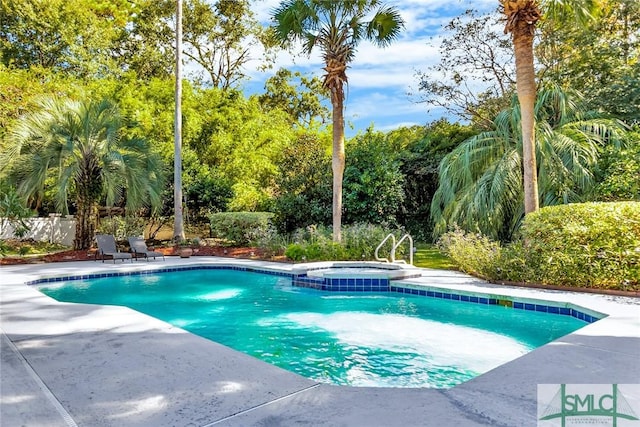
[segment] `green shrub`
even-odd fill
[[[573,204],[546,207],[526,216],[521,231],[520,239],[503,247],[484,236],[454,230],[442,236],[438,244],[458,265],[462,271],[491,279],[567,286],[630,290],[640,289],[640,202],[616,202],[612,203],[595,203]]]
[[[21,245],[18,252],[20,256],[24,256],[28,254],[32,251],[32,247],[29,245]]]
[[[446,233],[440,237],[437,243],[437,247],[448,255],[458,266],[460,270],[466,273],[475,275],[490,279],[496,279],[500,274],[500,260],[502,253],[502,248],[498,242],[493,241],[487,237],[476,233],[467,233],[456,227],[455,229]]]
[[[267,212],[223,212],[209,215],[212,236],[225,240],[231,245],[243,246],[248,245],[252,245],[269,236],[273,231],[272,219],[274,214]]]
[[[255,245],[261,249],[266,256],[275,256],[284,254],[290,242],[289,236],[280,234],[274,227],[270,227],[268,231],[255,241]]]
[[[640,202],[615,202],[613,203],[595,203],[573,204],[542,208],[536,212],[526,216],[521,231],[526,250],[526,260],[530,279],[539,282],[575,286],[588,286],[608,288],[621,288],[640,285]]]
[[[304,260],[308,261],[329,260],[373,260],[376,248],[389,232],[380,225],[364,224],[356,224],[342,228],[342,243],[333,243],[331,229],[327,227],[314,225],[296,230],[292,237],[295,243],[288,246],[285,255],[295,261]],[[396,252],[396,260],[401,258],[407,247],[403,244],[403,248],[399,248]],[[390,242],[388,246],[381,250],[380,255],[387,257],[391,246]],[[395,230],[394,234],[398,239],[401,235],[400,230]]]
[[[331,229],[324,226],[311,225],[304,228],[300,228],[294,232],[292,237],[295,243],[294,247],[298,246],[302,251],[301,259],[308,261],[331,260],[337,260],[341,259],[340,251],[336,247],[337,244],[332,241],[332,236]],[[297,254],[298,249],[295,249],[294,254]],[[296,260],[290,257],[291,259]]]
[[[390,232],[383,226],[364,223],[360,224],[355,224],[345,227],[342,232],[348,259],[374,259],[375,249]],[[391,240],[380,250],[379,256],[388,258],[391,248]],[[406,251],[407,246],[404,245],[396,250],[396,258],[399,260]],[[397,240],[402,237],[400,231],[396,231],[394,234]]]
[[[294,261],[301,261],[305,255],[305,250],[302,245],[298,244],[290,244],[285,251],[285,256]]]

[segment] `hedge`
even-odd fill
[[[456,262],[462,271],[481,276],[491,280],[522,282],[563,286],[626,290],[640,290],[640,202],[612,202],[608,203],[590,203],[562,205],[543,208],[526,216],[521,227],[519,239],[503,246],[482,236],[457,229],[443,235],[439,242],[440,247]]]
[[[594,203],[572,204],[543,208],[526,216],[521,231],[529,281],[564,285],[623,289],[640,285],[640,202],[612,202],[610,203]]]
[[[213,237],[225,240],[227,244],[239,246],[244,246],[253,244],[271,232],[273,228],[272,221],[274,214],[267,212],[222,212],[209,215],[211,231]]]

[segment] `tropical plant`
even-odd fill
[[[591,0],[500,0],[501,12],[505,15],[506,24],[504,31],[512,35],[516,67],[516,89],[521,112],[522,156],[524,195],[524,209],[525,214],[535,211],[539,208],[538,189],[538,178],[536,174],[535,119],[536,87],[534,66],[533,43],[536,25],[542,16],[542,5],[552,19],[565,19],[571,14],[583,22],[590,18],[596,2]]]
[[[162,166],[157,155],[153,154],[144,140],[122,138],[120,114],[115,104],[107,100],[82,102],[51,97],[41,99],[39,111],[24,116],[8,134],[9,146],[3,163],[10,168],[9,174],[21,195],[36,204],[41,197],[46,179],[51,176],[57,180],[56,206],[64,215],[69,212],[69,198],[75,196],[76,222],[75,249],[87,249],[91,245],[96,224],[98,203],[106,200],[107,205],[124,202],[127,208],[136,209],[144,205],[159,206],[161,189],[163,184]]]
[[[0,187],[0,228],[3,228],[8,225],[12,226],[14,233],[17,237],[22,238],[31,228],[25,219],[33,216],[33,211],[25,206],[24,200],[18,195],[14,187],[9,187],[5,189]]]
[[[494,121],[494,130],[481,133],[466,140],[442,160],[439,170],[439,187],[434,195],[431,207],[431,215],[435,222],[434,232],[438,235],[446,231],[448,225],[456,223],[467,231],[479,231],[494,239],[508,240],[519,226],[524,214],[522,135],[520,131],[521,115],[519,104],[514,96],[511,108],[500,113]],[[541,90],[534,110],[536,121],[537,175],[540,179],[539,196],[543,206],[582,201],[594,185],[593,172],[604,144],[622,145],[625,134],[624,125],[618,121],[598,118],[581,112],[577,93],[572,96],[554,87]]]
[[[322,51],[325,67],[324,86],[329,90],[332,106],[333,134],[333,155],[332,159],[333,181],[333,239],[337,242],[341,240],[342,184],[345,164],[344,145],[344,87],[347,82],[346,68],[354,59],[357,45],[363,40],[369,40],[379,46],[384,47],[391,43],[399,34],[405,24],[396,8],[384,6],[379,0],[285,0],[274,12],[276,38],[282,42],[301,41],[304,52],[310,54],[315,46]]]

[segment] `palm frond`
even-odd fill
[[[104,202],[111,205],[126,197],[127,205],[136,207],[148,204],[159,206],[163,182],[159,157],[150,151],[148,144],[142,140],[121,138],[122,119],[115,104],[109,100],[94,102],[79,102],[49,98],[40,102],[43,109],[25,117],[11,133],[15,147],[16,157],[10,167],[11,176],[18,184],[18,191],[28,198],[37,198],[41,196],[46,178],[53,177],[56,181],[56,205],[64,213],[68,212],[67,204],[72,190],[76,193],[76,205],[85,207]]]
[[[368,40],[372,41],[381,47],[386,47],[399,36],[404,26],[404,21],[396,8],[387,7],[377,11],[372,20],[367,23],[366,35]]]
[[[439,167],[439,184],[432,201],[431,212],[436,234],[446,231],[449,224],[456,224],[471,231],[479,230],[495,238],[509,238],[517,229],[524,215],[521,153],[520,110],[516,101],[512,107],[499,113],[494,120],[494,129],[469,138],[444,157]],[[542,206],[579,201],[590,192],[594,182],[593,172],[605,145],[624,145],[626,129],[618,121],[599,118],[586,114],[580,108],[581,104],[579,95],[564,92],[555,86],[540,90],[535,107],[536,117],[536,151],[538,170],[539,198]]]

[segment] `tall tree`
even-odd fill
[[[381,47],[388,46],[399,34],[405,24],[397,9],[385,6],[378,0],[286,0],[280,4],[273,14],[276,38],[283,43],[297,41],[301,42],[305,53],[310,54],[315,46],[321,50],[325,66],[325,73],[323,84],[330,92],[332,107],[333,133],[333,153],[332,160],[333,182],[333,240],[339,242],[341,238],[342,198],[342,187],[345,164],[344,143],[344,87],[347,83],[346,71],[350,62],[354,59],[357,46],[362,40],[369,40]]]
[[[478,16],[475,11],[469,10],[450,21],[444,28],[446,34],[439,44],[440,59],[437,64],[417,73],[419,80],[420,101],[448,112],[485,129],[489,129],[496,114],[503,109],[508,107],[515,88],[515,81],[513,61],[513,48],[508,36],[502,34],[497,27],[500,15],[493,13]]]
[[[208,75],[207,83],[214,87],[226,90],[236,86],[245,76],[245,66],[252,59],[251,54],[258,46],[262,46],[266,52],[273,42],[268,33],[255,19],[251,10],[249,0],[218,0],[214,2],[210,2],[203,0],[189,0],[185,5],[185,23],[184,27],[185,56],[202,67]]]
[[[535,119],[534,106],[536,99],[536,87],[534,66],[533,43],[536,26],[542,15],[541,2],[545,7],[551,19],[566,19],[570,14],[584,22],[591,14],[595,2],[591,0],[500,0],[501,12],[505,15],[506,23],[504,31],[512,35],[516,66],[516,89],[521,112],[521,131],[523,155],[522,159],[523,165],[524,200],[525,214],[535,211],[539,208],[535,139]]]
[[[277,219],[276,223],[281,232],[290,233],[298,229],[314,224],[328,226],[331,221],[330,209],[332,198],[330,164],[331,160],[327,148],[330,140],[313,133],[304,133],[299,135],[295,141],[282,149],[276,162],[280,172],[276,197],[274,201],[274,210]]]
[[[133,9],[128,24],[116,44],[116,49],[112,54],[122,69],[134,71],[139,79],[148,80],[154,77],[169,78],[173,76],[174,66],[174,46],[175,32],[174,23],[176,8],[176,0],[142,0],[134,2],[128,2]]]
[[[435,224],[435,233],[440,234],[447,231],[447,225],[455,223],[470,231],[479,231],[495,239],[508,240],[519,226],[525,212],[523,202],[523,163],[521,129],[521,108],[515,97],[510,108],[503,111],[495,118],[493,130],[480,133],[466,140],[443,158],[439,168],[439,184],[431,205],[431,214]],[[555,87],[540,90],[534,108],[536,128],[536,153],[538,160],[536,174],[540,179],[540,197],[543,206],[585,201],[590,195],[595,182],[594,173],[602,148],[608,144],[622,145],[625,137],[625,128],[620,122],[599,118],[583,112],[577,94],[568,94]]]
[[[265,85],[266,92],[258,97],[260,104],[267,109],[277,108],[287,113],[291,118],[291,123],[306,128],[310,127],[314,124],[325,124],[329,118],[329,109],[321,102],[328,98],[328,94],[320,79],[316,77],[310,78],[304,76],[298,72],[293,72],[287,69],[281,68],[272,77],[266,80]]]
[[[10,141],[10,149],[2,160],[5,166],[10,168],[10,175],[20,194],[32,201],[41,198],[46,178],[56,179],[56,203],[59,210],[65,214],[69,212],[69,199],[75,194],[76,222],[75,249],[87,249],[91,245],[96,224],[98,203],[105,199],[108,206],[125,199],[127,208],[136,209],[144,205],[159,206],[163,180],[159,157],[151,152],[148,145],[143,139],[122,139],[120,115],[116,106],[108,100],[97,102],[79,102],[54,98],[46,98],[41,101],[39,110],[23,117],[7,136]]]
[[[175,44],[176,48],[175,53],[175,104],[174,127],[174,225],[173,236],[175,241],[181,241],[185,239],[183,213],[182,172],[182,70],[182,0],[176,0],[176,19]]]
[[[563,87],[581,91],[585,96],[588,106],[592,109],[601,111],[624,120],[629,124],[640,123],[640,52],[640,2],[633,0],[600,0],[600,13],[599,17],[583,26],[568,25],[552,20],[544,20],[540,26],[540,37],[535,49],[536,57],[541,67],[540,82],[555,82]]]
[[[0,4],[0,59],[6,65],[17,68],[26,69],[36,66],[47,68],[85,78],[101,77],[115,71],[114,63],[111,57],[115,49],[114,44],[125,30],[132,8],[131,2],[123,0],[84,0],[50,0],[46,1],[20,0],[3,0]]]
[[[344,189],[345,197],[345,223],[359,223],[382,224],[397,228],[397,220],[396,215],[405,198],[403,188],[405,181],[400,169],[400,156],[401,150],[381,132],[375,131],[370,127],[364,134],[360,134],[353,138],[347,148],[347,154],[350,160],[345,170]]]

